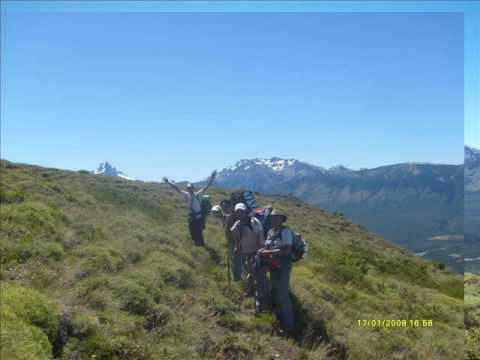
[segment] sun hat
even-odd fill
[[[241,210],[241,211],[245,211],[247,210],[247,206],[243,203],[237,203],[234,208],[234,211]]]
[[[269,216],[270,217],[277,216],[281,217],[282,222],[286,222],[288,217],[282,212],[278,210],[274,209],[273,209]]]
[[[213,212],[222,212],[222,210],[220,206],[218,205],[214,205],[211,210]]]

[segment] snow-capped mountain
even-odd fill
[[[450,165],[412,162],[390,165],[369,169],[353,170],[340,165],[327,169],[293,159],[274,158],[242,160],[220,171],[215,182],[217,186],[233,189],[243,188],[267,194],[286,194],[296,196],[310,203],[332,211],[343,213],[355,222],[361,224],[393,241],[398,243],[416,252],[429,251],[435,248],[440,242],[433,243],[430,238],[442,235],[457,235],[463,233],[463,184],[464,172],[463,165]]]
[[[219,172],[216,179],[216,183],[226,187],[235,187],[240,186],[263,192],[272,192],[272,186],[282,183],[299,176],[303,177],[328,172],[324,169],[295,159],[285,159],[274,157],[269,159],[249,159],[241,160],[234,164],[225,168]]]
[[[245,171],[251,168],[255,168],[259,169],[262,168],[269,169],[275,172],[288,172],[297,171],[301,169],[307,170],[306,169],[326,171],[324,169],[313,166],[294,159],[283,159],[274,157],[269,159],[258,159],[258,158],[251,160],[241,160],[234,164],[224,169],[225,172],[233,172],[237,170]]]
[[[93,174],[98,175],[103,175],[107,176],[118,177],[128,180],[134,180],[136,179],[130,177],[124,173],[118,170],[107,161],[101,163],[95,171],[93,171]]]

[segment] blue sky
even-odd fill
[[[70,169],[92,169],[106,159],[131,176],[147,180],[158,180],[165,175],[177,180],[202,178],[215,168],[219,169],[244,158],[280,156],[299,159],[326,167],[342,164],[352,168],[371,167],[409,161],[425,161],[439,163],[460,163],[463,159],[464,124],[464,80],[463,15],[459,13],[158,13],[96,12],[10,12],[2,18],[1,149],[3,159]]]

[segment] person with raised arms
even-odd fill
[[[207,184],[199,190],[197,192],[193,184],[188,183],[186,187],[186,191],[180,189],[173,183],[168,180],[165,176],[162,180],[178,193],[182,195],[187,203],[189,208],[189,219],[188,219],[190,235],[196,246],[204,246],[203,230],[205,229],[206,215],[202,208],[202,202],[204,197],[202,196],[214,181],[217,172],[213,171]]]

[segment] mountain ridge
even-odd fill
[[[447,236],[452,239],[457,239],[463,232],[463,165],[438,164],[417,162],[410,162],[381,166],[369,169],[353,170],[340,166],[327,169],[310,165],[294,159],[271,158],[261,161],[257,159],[239,161],[237,165],[220,171],[215,183],[219,186],[226,188],[243,188],[267,194],[278,193],[294,195],[314,205],[336,212],[343,213],[355,222],[361,224],[416,253],[425,253],[427,257],[444,262],[462,272],[460,241],[437,242],[431,239]],[[423,217],[425,222],[418,221]]]

